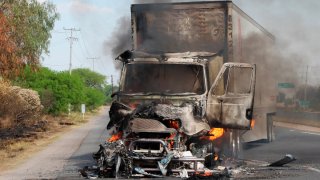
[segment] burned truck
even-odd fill
[[[273,101],[272,97],[275,93],[271,90],[265,91],[263,87],[258,84],[268,83],[263,80],[265,74],[258,72],[266,58],[266,51],[259,49],[258,56],[251,57],[252,51],[246,51],[247,37],[251,34],[256,34],[262,39],[261,43],[274,40],[273,36],[231,2],[227,1],[219,2],[199,2],[148,4],[132,4],[131,13],[133,50],[126,51],[115,58],[123,64],[120,81],[119,90],[113,94],[115,100],[112,104],[109,111],[110,119],[107,128],[112,135],[94,156],[98,163],[100,177],[153,177],[176,176],[184,178],[194,175],[212,175],[222,173],[214,168],[226,157],[237,156],[242,142],[260,139],[270,139],[271,130],[267,120],[273,112]],[[256,129],[251,130],[254,124]]]

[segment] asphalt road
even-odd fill
[[[98,151],[99,149],[99,144],[103,143],[106,139],[108,135],[106,128],[107,124],[109,121],[108,113],[104,113],[96,119],[95,124],[91,131],[89,131],[85,138],[82,140],[81,144],[68,160],[60,174],[56,177],[59,179],[76,179],[80,178],[78,171],[82,168],[86,166],[90,166],[94,165],[94,160],[93,162],[92,154]]]
[[[275,132],[276,138],[273,142],[269,143],[247,143],[247,147],[245,145],[244,156],[245,159],[253,159],[272,162],[272,161],[282,157],[286,154],[290,154],[294,155],[298,160],[294,164],[309,165],[318,165],[320,168],[320,132],[303,131],[292,129],[279,127],[275,127]]]
[[[56,179],[62,177],[70,177],[66,179],[74,177],[80,178],[77,171],[79,168],[93,163],[91,158],[91,154],[98,149],[99,143],[104,141],[106,133],[106,127],[108,120],[108,109],[104,109],[100,114],[93,118],[86,124],[78,128],[76,128],[65,134],[56,141],[43,150],[35,154],[29,159],[16,168],[14,169],[0,174],[0,180],[10,180],[33,179]]]
[[[239,177],[239,179],[320,179],[320,132],[310,132],[306,130],[295,130],[291,128],[275,127],[276,139],[270,143],[257,142],[244,144],[243,159],[252,161],[254,165],[260,167],[255,167],[250,170],[245,177]],[[10,172],[0,175],[0,179],[77,179],[81,178],[79,175],[78,170],[85,166],[89,166],[94,164],[91,154],[98,150],[98,145],[104,141],[107,136],[106,127],[108,121],[107,110],[95,118],[83,127],[76,129],[62,137],[56,142],[52,144],[45,150],[39,153],[16,169]],[[281,158],[287,154],[291,154],[298,159],[282,168],[266,168],[259,165],[260,162],[272,162]]]
[[[244,160],[255,160],[259,163],[254,164],[254,166],[261,166],[260,162],[273,162],[280,159],[287,154],[292,154],[297,160],[281,168],[267,168],[263,167],[253,168],[255,169],[254,173],[249,174],[239,178],[240,179],[296,179],[319,179],[320,173],[320,132],[312,132],[305,130],[296,130],[292,128],[275,127],[275,132],[276,136],[274,141],[269,143],[261,142],[248,143],[244,145],[244,149],[242,155]],[[77,171],[81,168],[87,165],[93,165],[92,156],[91,158],[92,153],[97,151],[99,143],[103,142],[107,135],[104,128],[106,126],[101,124],[96,128],[89,132],[79,148],[71,157],[66,164],[62,173],[58,177],[61,179],[79,178]],[[104,120],[107,117],[103,117]],[[100,122],[105,123],[106,121]]]
[[[267,172],[258,173],[257,177],[264,179],[265,175],[267,179],[316,179],[320,179],[320,132],[314,132],[306,130],[299,130],[295,129],[295,127],[291,125],[291,128],[275,127],[275,133],[276,137],[274,141],[270,143],[257,142],[244,144],[243,158],[248,160],[257,160],[267,162],[273,162],[282,158],[287,154],[293,155],[297,160],[288,164],[284,168],[280,168],[276,170],[267,170]]]

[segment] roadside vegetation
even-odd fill
[[[43,106],[43,112],[48,114],[55,115],[60,115],[69,112],[69,105],[71,111],[80,111],[81,104],[86,104],[88,110],[93,110],[97,108],[111,100],[111,99],[106,97],[111,93],[110,90],[110,86],[106,82],[106,77],[98,73],[92,71],[88,69],[76,69],[72,71],[72,75],[65,71],[61,72],[56,72],[44,67],[37,69],[39,70],[33,71],[30,67],[26,67],[19,77],[17,77],[14,82],[17,85],[26,88],[32,89],[38,92],[40,97],[41,103]]]
[[[289,97],[285,92],[279,92],[277,98],[277,104],[279,109],[287,111],[292,111],[299,112],[297,111],[308,112],[320,112],[320,86],[307,86],[304,85],[290,89],[291,93],[289,93]]]
[[[87,112],[93,113],[103,105],[108,104],[111,100],[111,85],[107,84],[107,80],[105,76],[87,69],[74,69],[71,76],[68,72],[57,72],[41,66],[40,61],[41,54],[48,54],[51,35],[55,23],[59,18],[55,5],[48,1],[41,3],[36,0],[8,0],[6,1],[0,1],[0,109],[0,161],[5,162],[9,159],[17,157],[27,149],[29,149],[40,141],[54,137],[58,133],[70,128],[70,125],[77,125],[84,122],[80,114],[81,108],[81,104],[85,104]],[[0,170],[4,167],[0,166]]]

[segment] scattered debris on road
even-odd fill
[[[272,167],[280,167],[291,162],[295,161],[297,159],[290,154],[286,154],[288,155],[285,155],[285,157],[277,161],[270,164],[269,166]]]

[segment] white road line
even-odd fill
[[[314,171],[320,173],[320,170],[312,167],[308,167],[306,168],[312,171]]]
[[[306,131],[302,132],[301,133],[313,135],[317,135],[320,136],[320,134],[319,133],[305,132]]]
[[[286,128],[302,131],[306,131],[311,132],[320,133],[320,127],[314,127],[298,124],[289,123],[281,122],[276,122],[276,120],[273,124],[276,126],[284,127]]]

